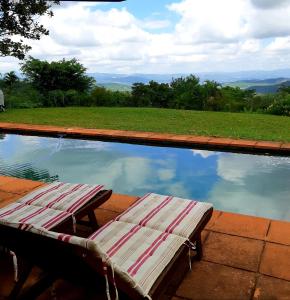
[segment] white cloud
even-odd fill
[[[162,19],[160,15],[151,15],[144,19],[139,19],[126,9],[108,9],[106,5],[93,3],[78,3],[72,2],[55,8],[53,18],[44,17],[39,21],[50,30],[50,36],[44,37],[39,41],[28,41],[34,48],[29,54],[40,59],[57,60],[63,57],[68,58],[76,57],[92,72],[132,73],[136,72],[159,73],[169,73],[207,71],[227,71],[252,69],[283,68],[290,67],[289,39],[290,35],[290,0],[221,0],[217,1],[209,0],[177,0],[168,6],[169,11],[179,17],[172,27],[173,20],[166,18]],[[18,69],[17,60],[9,58],[0,58],[0,72],[6,72],[12,69]],[[265,38],[270,39],[268,44],[264,43]],[[162,29],[166,29],[166,33],[162,33]]]
[[[168,20],[148,20],[142,23],[144,24],[140,26],[144,27],[142,28],[149,29],[163,29],[169,27],[171,24],[172,23]]]
[[[161,181],[165,181],[172,180],[175,176],[175,170],[173,169],[158,169],[157,172],[157,174],[159,178]]]
[[[252,4],[257,7],[263,9],[270,9],[276,7],[283,7],[289,5],[290,1],[288,0],[251,0]]]
[[[290,183],[289,176],[287,176],[287,171],[290,166],[290,159],[286,157],[269,157],[266,159],[262,156],[234,154],[219,155],[217,162],[217,173],[221,178],[210,192],[209,198],[206,200],[212,202],[217,209],[238,212],[251,215],[288,220],[290,216],[289,195],[288,187]]]
[[[217,161],[217,174],[222,178],[227,181],[236,183],[244,186],[246,178],[257,174],[261,174],[261,170],[264,170],[265,173],[270,172],[275,168],[281,166],[290,165],[290,160],[285,157],[270,157],[266,159],[262,156],[246,155],[229,154],[225,155],[220,155]]]
[[[193,152],[194,156],[198,155],[202,157],[203,158],[207,158],[212,156],[216,156],[220,154],[218,152],[203,150],[190,150]]]

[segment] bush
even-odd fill
[[[25,82],[20,82],[13,87],[13,89],[4,89],[5,101],[5,106],[8,108],[31,108],[43,106],[42,105],[43,98],[41,94],[29,84]]]
[[[272,104],[268,107],[266,111],[271,114],[278,115],[290,116],[290,96],[289,94],[287,95],[278,95]]]

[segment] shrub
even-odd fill
[[[290,116],[290,95],[278,95],[277,97],[272,104],[268,107],[266,111],[271,114],[278,115]]]

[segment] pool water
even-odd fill
[[[290,158],[208,151],[202,150],[149,146],[119,143],[58,138],[54,138],[1,134],[0,139],[0,174],[45,181],[52,181],[57,180],[76,183],[104,184],[118,193],[140,196],[150,191],[157,193],[177,196],[211,202],[216,209],[282,220],[290,220]]]

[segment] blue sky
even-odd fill
[[[50,36],[44,37],[39,41],[27,41],[33,47],[28,55],[49,61],[64,58],[69,59],[75,57],[88,68],[88,72],[117,73],[166,73],[225,72],[238,71],[283,69],[290,68],[290,0],[145,0],[128,0],[121,3],[102,4],[73,2],[62,4],[54,8],[54,18],[45,17],[40,20],[50,32]],[[19,61],[10,57],[0,58],[0,73],[19,69]]]
[[[129,11],[133,13],[136,17],[141,18],[146,18],[156,14],[162,14],[167,15],[168,11],[165,6],[175,1],[169,0],[143,0],[145,1],[139,0],[126,0],[128,1],[117,3],[108,3],[103,5],[109,8],[124,8],[124,7]]]

